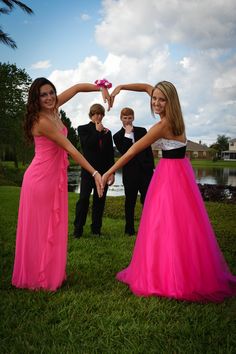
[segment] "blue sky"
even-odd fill
[[[65,1],[40,0],[22,1],[34,11],[34,15],[29,15],[24,12],[18,7],[9,15],[1,15],[1,24],[3,28],[16,42],[18,47],[15,51],[6,46],[1,45],[1,60],[5,62],[15,63],[19,66],[25,68],[31,77],[34,78],[38,76],[38,70],[34,70],[31,66],[37,63],[49,61],[47,69],[46,62],[43,68],[43,75],[49,75],[52,69],[65,70],[69,67],[74,67],[87,56],[96,54],[103,58],[106,53],[101,46],[98,46],[94,37],[94,29],[100,18],[101,2],[96,0],[88,1],[84,0],[80,1],[76,0]]]
[[[39,76],[46,76],[56,85],[58,93],[77,82],[91,82],[104,77],[113,82],[113,86],[123,83],[136,82],[147,82],[153,85],[162,80],[172,81],[176,86],[179,94],[185,119],[188,138],[196,142],[200,140],[208,145],[216,141],[218,135],[224,134],[232,138],[236,138],[236,23],[235,19],[236,7],[236,0],[204,0],[169,0],[168,5],[165,0],[150,0],[146,3],[142,0],[74,0],[66,1],[38,0],[32,1],[22,1],[33,9],[35,15],[31,16],[16,8],[10,15],[0,15],[0,22],[3,29],[16,41],[18,48],[14,50],[0,43],[1,62],[15,63],[19,67],[24,68],[33,79]],[[104,123],[114,134],[120,127],[119,112],[125,105],[135,109],[135,123],[148,129],[155,121],[150,113],[148,96],[143,93],[135,93],[122,91],[116,100],[114,108],[104,117]],[[95,102],[103,103],[98,93],[80,94],[63,106],[74,127],[87,122],[89,106]]]

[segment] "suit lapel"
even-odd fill
[[[133,126],[134,140],[135,143],[137,141],[139,137],[137,133],[138,133],[136,127]]]

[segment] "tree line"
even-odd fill
[[[31,86],[32,80],[25,70],[17,67],[16,65],[7,63],[0,63],[0,161],[14,161],[15,166],[17,169],[20,161],[23,165],[29,162],[33,156],[33,146],[28,144],[24,135],[23,124],[29,87]],[[79,138],[78,137],[77,130],[73,128],[69,118],[63,110],[60,111],[62,121],[68,129],[68,139],[80,150]]]

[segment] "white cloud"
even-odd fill
[[[180,65],[185,69],[190,69],[191,67],[191,59],[187,57],[185,57],[180,61]]]
[[[175,84],[179,93],[185,118],[188,137],[193,140],[210,144],[214,142],[219,134],[236,137],[235,113],[236,103],[236,62],[235,45],[236,23],[235,19],[236,5],[235,0],[208,0],[204,1],[190,0],[149,0],[148,4],[141,0],[104,0],[101,22],[96,26],[96,38],[98,43],[108,51],[107,57],[102,60],[95,56],[86,57],[75,69],[64,71],[54,71],[49,77],[56,85],[59,92],[77,82],[93,82],[97,79],[104,77],[112,81],[114,86],[121,83],[136,82],[147,82],[153,85],[162,80],[169,80]],[[149,128],[155,121],[151,115],[149,104],[149,97],[143,93],[123,91],[117,96],[113,110],[104,117],[104,123],[114,132],[120,128],[119,112],[122,107],[129,106],[135,109],[135,123]],[[95,102],[103,103],[99,93],[81,93],[63,107],[75,126],[87,123],[89,106]]]
[[[46,60],[42,61],[39,61],[33,64],[32,64],[31,68],[34,69],[46,69],[51,67],[51,65],[50,60]]]
[[[91,18],[91,16],[85,13],[82,13],[84,14],[80,14],[82,15],[80,16],[83,21],[89,21]]]
[[[137,56],[158,46],[168,43],[174,43],[192,48],[210,49],[211,48],[227,48],[234,46],[236,30],[235,18],[236,8],[236,2],[233,0],[219,1],[207,0],[203,1],[191,0],[177,0],[163,1],[149,0],[147,4],[141,0],[103,0],[103,6],[104,16],[103,21],[96,27],[96,36],[99,43],[109,51],[118,54],[132,54],[136,53]]]
[[[214,88],[217,89],[223,89],[234,88],[234,94],[236,91],[236,67],[232,67],[227,70],[223,70],[225,71],[219,77],[215,79]],[[236,64],[236,59],[235,61],[235,66]]]

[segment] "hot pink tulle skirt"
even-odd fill
[[[188,159],[161,159],[151,181],[146,198],[131,262],[129,266],[117,274],[117,280],[128,284],[133,293],[138,296],[162,296],[170,298],[193,301],[207,301],[220,302],[225,298],[236,294],[236,277],[231,274],[219,247],[211,225],[198,187],[196,183],[192,167]]]

